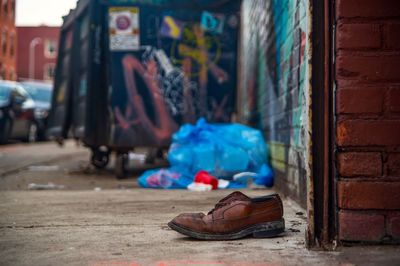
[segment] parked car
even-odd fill
[[[37,127],[37,136],[39,140],[46,140],[46,131],[47,123],[49,112],[51,106],[52,92],[52,85],[48,83],[42,82],[26,81],[21,82],[21,84],[28,93],[34,102],[35,108],[34,113],[34,117]]]
[[[21,139],[28,142],[32,142],[36,141],[37,135],[37,125],[34,118],[34,102],[27,92],[25,90],[19,83],[11,81],[0,81],[0,143],[5,143],[10,139]]]

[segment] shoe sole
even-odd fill
[[[224,234],[214,234],[197,232],[181,226],[175,223],[171,222],[168,223],[168,226],[172,229],[184,235],[194,238],[204,240],[233,240],[243,238],[251,235],[255,238],[268,238],[277,236],[284,232],[285,226],[283,217],[281,220],[258,224],[244,229],[237,232]]]

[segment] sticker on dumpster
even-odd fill
[[[135,7],[110,7],[109,10],[109,26],[110,48],[111,51],[135,51],[140,49],[140,34],[139,13],[139,9]]]
[[[201,22],[201,26],[205,31],[217,33],[219,34],[223,32],[225,17],[223,14],[215,14],[204,11],[202,14]]]
[[[164,16],[163,18],[162,25],[160,31],[160,35],[165,37],[169,37],[173,39],[180,40],[182,36],[183,29],[183,25],[184,23],[170,16]]]

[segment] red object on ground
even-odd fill
[[[212,185],[212,188],[213,190],[218,189],[218,179],[211,175],[207,172],[203,170],[202,170],[198,172],[195,177],[195,181],[193,182],[199,183],[208,184]]]

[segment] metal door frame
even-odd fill
[[[335,135],[334,98],[333,68],[334,58],[334,28],[333,24],[334,12],[334,0],[312,0],[312,31],[311,35],[312,41],[312,121],[312,158],[313,162],[311,183],[308,188],[309,199],[309,221],[307,239],[307,243],[308,247],[320,247],[326,249],[334,249],[336,245],[337,225],[335,178],[335,172],[334,139]]]

